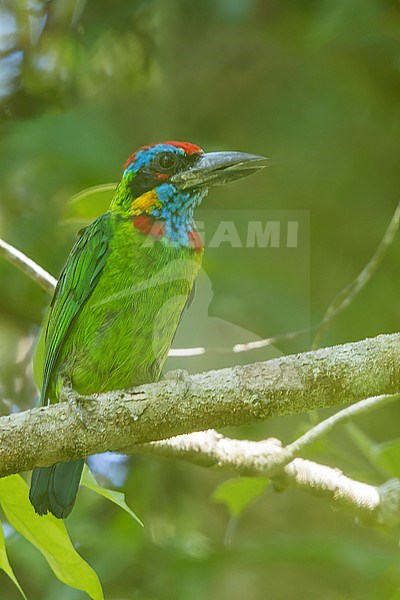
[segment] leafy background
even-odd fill
[[[318,324],[333,296],[359,273],[377,246],[398,203],[399,167],[399,132],[400,8],[398,2],[381,0],[203,0],[145,0],[50,0],[1,0],[0,5],[0,235],[57,276],[73,242],[77,225],[64,219],[68,198],[85,187],[118,180],[124,159],[141,144],[166,139],[188,139],[209,150],[236,149],[268,155],[268,172],[213,192],[205,207],[209,213],[242,211],[244,223],[250,211],[305,211],[310,220],[301,251],[288,257],[283,252],[234,250],[227,245],[206,253],[205,270],[213,288],[208,317],[232,324],[229,335],[251,332],[262,338]],[[264,484],[224,483],[228,474],[155,458],[110,456],[95,457],[90,464],[100,482],[125,491],[129,504],[145,523],[144,530],[122,510],[84,489],[66,526],[77,549],[99,574],[107,599],[119,599],[288,599],[302,596],[327,600],[387,598],[400,586],[398,533],[370,529],[357,524],[349,514],[333,512],[328,504],[294,491],[278,494]],[[31,369],[32,348],[48,298],[42,290],[8,264],[0,262],[0,410],[2,414],[34,406],[37,396]],[[378,484],[400,471],[399,408],[393,405],[329,436],[309,453],[316,459],[342,468],[350,475]],[[323,341],[327,345],[398,330],[400,313],[398,298],[399,243],[396,238],[377,274],[346,311],[334,321]],[[83,594],[57,581],[42,556],[2,517],[9,559],[28,598],[76,600]],[[281,419],[227,433],[260,439],[271,435],[290,441],[313,422],[315,414]],[[309,349],[311,334],[278,344],[276,351],[289,352]],[[21,596],[5,573],[0,571],[1,596],[10,600]],[[219,366],[213,354],[199,361],[190,358],[191,371]],[[188,345],[200,345],[189,321],[181,339]],[[253,351],[240,359],[249,362],[264,358],[266,353]],[[233,342],[227,333],[222,331],[218,346]],[[266,490],[245,508],[246,500]],[[233,365],[237,355],[225,359]]]

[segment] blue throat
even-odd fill
[[[194,215],[194,210],[202,201],[209,191],[205,188],[201,188],[184,192],[178,190],[173,184],[165,183],[157,188],[157,195],[162,207],[152,211],[152,215],[157,219],[162,219],[164,223],[165,233],[162,241],[174,247],[191,246],[190,234],[195,230]]]
[[[159,219],[164,222],[164,235],[161,239],[162,242],[174,247],[191,246],[190,234],[195,230],[194,215],[194,210],[202,201],[208,192],[208,188],[202,188],[192,189],[184,192],[175,187],[172,183],[167,182],[156,187],[156,192],[162,208],[152,209],[151,214],[156,220]],[[171,144],[158,144],[158,145],[139,151],[135,156],[135,160],[125,169],[123,177],[130,174],[136,174],[141,169],[149,167],[157,154],[161,152],[168,152],[184,156],[184,150]]]

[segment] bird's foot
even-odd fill
[[[164,374],[163,378],[169,380],[182,381],[186,381],[191,378],[190,377],[189,373],[187,370],[183,369],[175,369],[177,370],[168,371],[168,372]]]
[[[88,428],[87,421],[85,418],[85,412],[90,404],[87,404],[97,400],[97,395],[86,395],[80,394],[75,391],[72,386],[71,380],[64,378],[62,388],[60,395],[61,401],[65,401],[69,403],[74,412],[76,417],[86,430]]]
[[[79,394],[75,392],[74,391],[75,396],[74,396],[73,400],[78,403],[80,402],[84,404],[86,403],[90,403],[98,400],[98,394],[88,395]]]
[[[188,371],[183,369],[179,369],[171,371],[164,374],[164,380],[173,381],[178,385],[184,385],[184,394],[188,393],[191,383],[191,377]]]
[[[67,401],[71,403],[73,402],[77,403],[82,402],[82,403],[95,401],[99,398],[96,394],[90,395],[86,395],[80,394],[73,389],[71,380],[63,377],[63,383],[60,396],[62,401]]]

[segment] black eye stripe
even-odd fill
[[[157,173],[172,175],[180,171],[192,167],[198,158],[199,154],[184,155],[172,152],[161,152],[155,156],[150,165],[144,166],[140,169],[137,172],[130,183],[131,193],[135,199],[144,193],[165,183],[165,179],[156,177]],[[159,160],[161,156],[167,156],[173,159],[173,166],[169,167],[164,167],[160,164]]]

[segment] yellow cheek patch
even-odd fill
[[[157,194],[155,190],[151,190],[146,192],[134,200],[131,205],[130,210],[131,215],[138,215],[144,212],[151,212],[153,209],[161,207]]]

